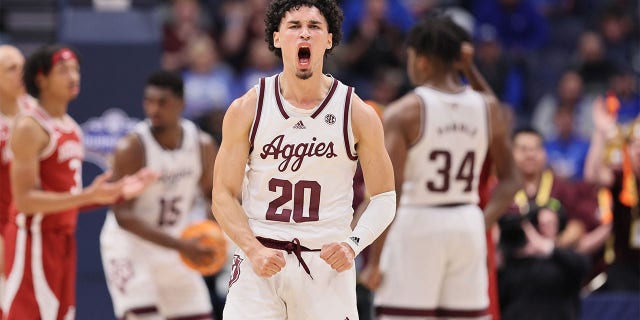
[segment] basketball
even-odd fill
[[[211,275],[217,273],[224,265],[226,261],[227,251],[227,246],[225,237],[222,230],[215,222],[209,220],[205,220],[191,224],[185,228],[181,235],[181,239],[187,239],[200,238],[200,244],[209,248],[214,252],[214,257],[203,264],[197,264],[182,254],[180,254],[182,261],[189,267],[197,271],[203,275]]]

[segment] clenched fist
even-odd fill
[[[247,253],[247,255],[252,264],[253,269],[256,274],[261,277],[271,277],[283,269],[286,263],[283,252],[280,250],[273,249],[262,246],[254,250],[251,253]]]
[[[336,242],[332,243],[326,244],[321,248],[320,257],[335,270],[339,272],[342,272],[349,269],[353,266],[354,262],[355,254],[352,248],[347,244],[343,242]]]

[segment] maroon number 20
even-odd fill
[[[268,209],[266,213],[266,219],[274,221],[290,222],[292,214],[292,210],[283,208],[278,213],[278,208],[293,199],[293,221],[299,223],[319,220],[319,213],[321,185],[315,181],[301,180],[294,184],[287,180],[272,178],[269,182],[269,191],[276,192],[279,187],[281,195],[269,203]],[[309,190],[310,195],[309,210],[309,216],[304,216],[305,198],[305,190]]]

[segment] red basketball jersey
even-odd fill
[[[45,191],[79,193],[83,185],[81,180],[82,174],[81,169],[84,156],[84,151],[82,143],[82,133],[76,122],[69,115],[56,119],[52,118],[41,108],[37,107],[25,111],[25,116],[33,117],[49,135],[50,139],[49,143],[40,155],[40,170],[39,174],[40,188]],[[74,208],[44,216],[42,223],[42,230],[49,230],[54,229],[74,232],[77,220],[78,209]],[[10,221],[14,221],[18,212],[13,203],[10,208]]]
[[[9,145],[10,131],[12,126],[13,118],[0,114],[0,194],[0,232],[3,226],[8,222],[9,208],[11,201],[11,193],[9,166],[11,159],[10,147]],[[23,113],[30,108],[33,108],[34,102],[33,97],[25,96],[18,100],[19,113]]]

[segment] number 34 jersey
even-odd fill
[[[291,240],[297,237],[305,247],[320,248],[325,243],[344,240],[351,232],[350,225],[353,216],[352,203],[353,194],[352,181],[355,171],[357,158],[354,146],[351,125],[351,107],[352,89],[334,79],[327,95],[318,106],[310,110],[296,108],[282,97],[279,86],[279,75],[261,79],[257,87],[258,99],[254,121],[250,133],[251,147],[243,190],[243,207],[249,218],[250,225],[255,235],[280,240]]]
[[[479,200],[478,187],[481,170],[487,153],[489,141],[489,131],[487,106],[481,94],[467,87],[458,92],[450,93],[440,91],[423,85],[414,90],[422,103],[421,125],[420,136],[409,149],[406,164],[400,204],[406,206],[432,206],[452,204],[477,204]]]

